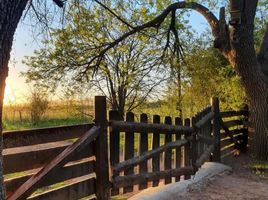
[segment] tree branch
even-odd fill
[[[127,22],[118,15],[108,7],[99,1],[98,0],[94,0],[94,1],[105,9],[120,21],[124,24],[131,28],[135,28]]]
[[[64,5],[64,1],[62,0],[53,0],[54,3],[58,6],[62,8]]]
[[[207,8],[200,4],[193,2],[178,2],[168,6],[163,12],[152,20],[146,23],[139,26],[133,27],[134,28],[109,44],[104,49],[100,51],[98,56],[94,57],[89,61],[89,65],[96,61],[97,64],[92,67],[97,67],[106,52],[117,45],[125,39],[134,34],[140,32],[145,29],[150,28],[158,28],[169,14],[169,13],[177,10],[178,9],[191,9],[196,11],[200,13],[201,15],[205,17],[211,28],[214,37],[217,38],[219,37],[219,22],[218,20],[212,12]]]

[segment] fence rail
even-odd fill
[[[110,199],[110,196],[127,193],[137,190],[142,190],[148,187],[171,183],[190,178],[201,167],[204,162],[212,160],[218,162],[227,158],[238,149],[242,151],[246,150],[248,137],[248,110],[220,112],[218,99],[214,98],[211,105],[202,110],[190,119],[172,118],[168,116],[162,118],[158,115],[154,115],[151,123],[146,114],[140,114],[139,121],[135,120],[134,113],[130,112],[126,113],[126,119],[122,120],[117,111],[110,111],[108,121],[106,117],[107,112],[105,97],[95,97],[95,123],[71,126],[8,132],[4,132],[4,148],[3,152],[4,162],[5,183],[7,191],[8,200],[23,199],[32,199],[36,200],[45,199],[59,200],[80,199]]]

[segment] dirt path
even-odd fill
[[[268,178],[267,174],[261,177],[251,172],[249,167],[250,159],[245,155],[238,156],[240,157],[230,159],[228,164],[233,167],[233,173],[228,175],[216,176],[213,180],[209,180],[207,184],[201,188],[192,188],[187,195],[182,199],[193,200],[252,200],[268,200]]]

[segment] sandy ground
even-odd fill
[[[262,175],[263,176],[258,175],[249,167],[251,162],[250,158],[245,154],[241,154],[237,157],[231,156],[229,159],[224,161],[223,163],[232,167],[233,173],[218,175],[205,182],[202,186],[198,185],[194,185],[190,187],[188,192],[184,193],[180,193],[176,198],[169,199],[172,200],[234,200],[268,200],[268,172]],[[132,196],[134,194],[130,194],[124,198]]]
[[[233,173],[214,177],[213,180],[209,180],[204,186],[197,188],[191,188],[188,194],[182,197],[178,197],[178,199],[195,200],[268,200],[268,174],[261,176],[257,175],[250,170],[249,166],[250,160],[246,155],[240,155],[239,157],[233,158],[226,162],[233,167]]]

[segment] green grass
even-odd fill
[[[268,171],[268,161],[262,161],[264,162],[258,161],[256,161],[251,164],[251,168],[253,168],[255,170]]]
[[[127,200],[127,197],[125,197],[118,195],[120,196],[114,196],[110,199],[115,200]]]
[[[4,118],[3,123],[4,131],[9,130],[19,130],[35,128],[41,128],[57,126],[70,125],[72,125],[84,123],[91,123],[92,121],[92,120],[85,118],[70,117],[68,118],[55,118],[45,119],[41,120],[39,124],[38,125],[34,125],[29,121],[31,120],[5,120]]]

